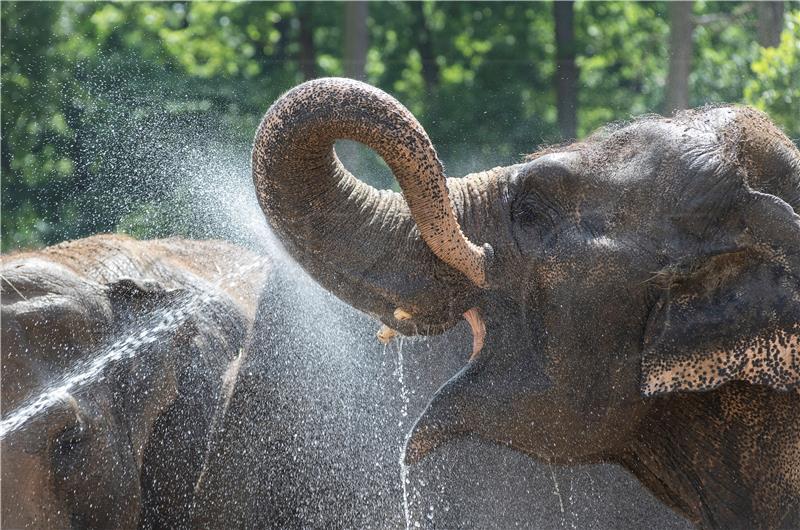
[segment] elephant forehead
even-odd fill
[[[642,117],[624,126],[610,125],[594,133],[581,143],[574,144],[566,149],[579,152],[578,164],[571,164],[580,174],[605,182],[615,182],[628,185],[643,183],[662,194],[672,191],[680,196],[681,188],[673,185],[685,180],[687,184],[695,183],[704,176],[715,178],[719,167],[734,164],[735,157],[726,134],[727,127],[735,115],[735,110],[728,108],[721,108],[701,111],[687,111],[672,119],[652,117]]]
[[[15,303],[3,308],[4,326],[19,325],[30,339],[35,339],[37,335],[44,339],[52,330],[68,330],[75,334],[85,327],[93,324],[107,321],[110,316],[107,304],[103,304],[103,299],[99,297],[67,295],[59,293],[48,293]]]
[[[2,289],[2,349],[3,377],[2,394],[5,408],[17,401],[67,367],[80,355],[82,347],[96,343],[111,318],[111,309],[99,285],[82,279],[69,269],[46,260],[26,258],[23,262],[6,261],[0,269]]]
[[[0,287],[2,291],[3,307],[12,307],[16,313],[23,314],[29,310],[42,309],[54,304],[80,312],[93,310],[103,312],[102,302],[102,287],[97,283],[80,276],[71,269],[54,262],[35,257],[27,257],[17,260],[4,260],[0,269]]]
[[[79,353],[76,349],[94,344],[99,340],[111,319],[111,309],[106,299],[95,292],[89,291],[66,293],[46,293],[3,306],[2,313],[3,362],[11,359],[17,362],[29,361],[50,363],[62,368]]]

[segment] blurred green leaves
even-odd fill
[[[666,17],[666,6],[662,3],[616,2],[584,2],[576,5],[576,27],[586,29],[576,33],[579,39],[577,63],[580,69],[579,106],[579,135],[586,135],[596,128],[612,120],[627,119],[635,115],[657,111],[662,101],[667,67],[669,26]]]
[[[751,70],[754,75],[745,86],[744,95],[745,102],[767,112],[777,122],[797,141],[800,136],[800,10],[787,15],[787,24],[781,35],[779,46],[774,48],[759,48],[756,59],[751,65]]]
[[[249,143],[260,116],[277,96],[301,81],[313,70],[316,75],[343,75],[344,8],[340,3],[274,2],[178,2],[88,3],[2,2],[2,249],[51,243],[96,232],[120,229],[144,236],[194,232],[191,226],[176,225],[164,211],[163,199],[171,173],[178,173],[192,146],[211,139],[240,154],[245,167]],[[518,161],[542,143],[559,141],[553,84],[555,51],[553,11],[551,2],[370,2],[367,23],[370,43],[365,72],[367,81],[394,94],[414,112],[427,129],[452,175]],[[666,2],[578,2],[575,7],[575,49],[580,70],[578,130],[582,136],[606,122],[662,110],[669,49]],[[791,2],[778,48],[760,48],[755,41],[755,15],[747,3],[696,1],[693,69],[689,80],[692,105],[742,101],[767,111],[797,141],[800,136],[800,8]],[[367,156],[355,172],[376,185],[392,185],[382,164]]]

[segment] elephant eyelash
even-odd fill
[[[83,441],[84,437],[79,428],[75,427],[68,427],[57,438],[54,450],[60,457],[71,452]]]
[[[539,216],[531,204],[517,204],[512,211],[512,221],[523,226],[531,226],[535,224]]]
[[[83,454],[84,443],[88,437],[84,427],[79,424],[66,426],[54,439],[50,450],[54,465],[54,469],[58,475],[63,477],[71,475],[76,465],[79,465],[79,461]]]
[[[556,225],[561,216],[559,211],[553,203],[540,195],[531,192],[526,194],[515,202],[512,209],[512,221],[523,226],[530,227],[534,226],[543,228],[544,233]]]
[[[535,255],[554,246],[558,239],[558,232],[556,228],[563,218],[558,208],[550,201],[535,191],[531,190],[517,196],[516,200],[512,203],[511,214],[511,224],[516,228],[512,231],[514,240],[519,251],[524,254],[530,253],[532,248],[536,248]]]

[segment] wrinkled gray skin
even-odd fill
[[[103,372],[104,377],[72,392],[60,402],[2,439],[2,528],[134,528],[190,526],[195,486],[207,457],[209,431],[222,420],[241,359],[240,355],[255,312],[255,296],[267,271],[262,266],[245,274],[230,273],[258,258],[225,242],[174,239],[139,242],[123,236],[107,235],[65,243],[38,251],[4,255],[0,261],[2,289],[2,401],[4,418],[79,363],[91,359],[114,341],[134,336],[149,318],[199,292],[210,301],[193,312],[186,321],[136,352],[135,358],[121,360]]]
[[[800,527],[800,360],[797,353],[800,316],[800,153],[765,116],[748,108],[724,107],[685,112],[673,119],[645,119],[596,133],[584,142],[532,156],[528,162],[446,181],[450,195],[438,193],[444,176],[435,153],[416,120],[399,103],[376,89],[350,80],[324,79],[302,84],[272,105],[258,131],[253,153],[253,175],[262,209],[287,248],[313,277],[342,299],[406,334],[432,333],[453,327],[465,310],[477,306],[486,324],[483,350],[438,391],[412,431],[405,457],[412,464],[449,440],[471,433],[550,463],[621,462],[661,500],[701,527]],[[397,177],[404,194],[376,191],[351,176],[335,158],[332,143],[341,137],[361,141],[379,152]],[[465,237],[447,226],[453,210]],[[397,307],[412,315],[408,321],[394,318]]]

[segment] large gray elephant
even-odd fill
[[[195,488],[204,468],[211,431],[222,422],[255,313],[257,295],[267,272],[263,258],[224,242],[171,239],[139,242],[125,236],[105,235],[64,243],[38,251],[9,254],[0,259],[2,290],[2,528],[170,528],[190,526],[193,517]],[[63,389],[39,412],[23,423],[14,423],[15,414],[58,388]],[[68,387],[69,377],[94,374],[89,380]],[[116,360],[106,366],[95,364],[107,356]]]
[[[656,496],[700,527],[797,528],[800,524],[800,356],[797,345],[800,326],[800,152],[764,115],[744,107],[722,107],[688,111],[670,119],[646,118],[599,131],[582,142],[533,154],[526,162],[449,180],[422,126],[398,101],[372,87],[348,79],[319,79],[292,89],[269,109],[257,133],[253,154],[253,176],[261,208],[287,249],[320,284],[350,304],[381,320],[389,329],[408,335],[439,333],[467,319],[475,337],[464,367],[437,392],[413,429],[406,447],[406,461],[412,465],[449,440],[472,433],[548,463],[617,462],[629,470]],[[354,139],[374,149],[389,164],[403,193],[374,190],[347,172],[332,150],[337,139]]]

